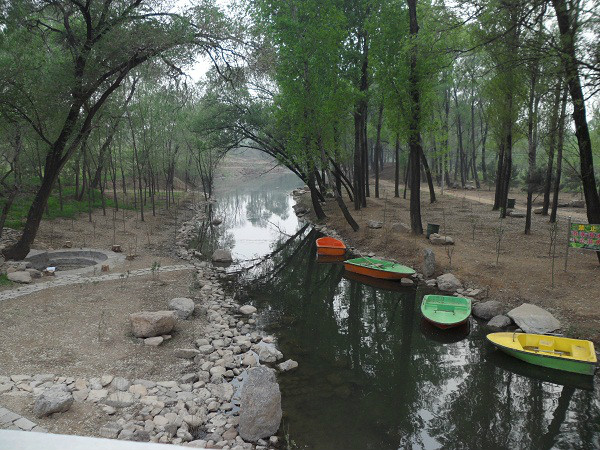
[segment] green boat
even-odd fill
[[[344,261],[345,269],[350,272],[375,278],[382,279],[395,280],[412,276],[415,272],[412,268],[396,263],[389,261],[366,257],[362,257]]]
[[[425,319],[439,328],[444,329],[460,326],[467,321],[471,313],[471,300],[467,298],[451,296],[433,295],[425,295],[422,300],[421,311]]]
[[[591,341],[554,336],[511,332],[500,332],[487,334],[487,340],[504,352],[514,357],[529,363],[548,368],[588,375],[593,375],[596,368],[597,360],[593,344]]]

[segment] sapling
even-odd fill
[[[454,246],[452,245],[447,245],[445,246],[446,250],[446,253],[448,257],[449,261],[449,269],[451,272],[452,268],[452,258],[454,250]]]

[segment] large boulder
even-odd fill
[[[67,389],[65,385],[56,385],[40,394],[35,400],[33,408],[33,412],[36,417],[41,418],[57,412],[65,412],[69,410],[74,401],[72,394]]]
[[[431,249],[427,248],[424,250],[423,269],[423,275],[427,278],[431,277],[435,271],[435,254]]]
[[[28,284],[32,282],[32,278],[30,273],[26,271],[16,271],[14,272],[8,272],[7,277],[10,281],[18,283],[27,284]]]
[[[454,275],[450,273],[446,273],[437,277],[436,282],[437,280],[437,285],[439,290],[449,292],[454,292],[458,289],[462,288],[462,284]]]
[[[238,430],[242,439],[251,442],[274,435],[278,431],[282,417],[281,398],[281,394],[273,370],[263,366],[248,370],[248,376],[241,391],[240,405],[239,426]]]
[[[155,312],[145,311],[130,314],[130,321],[133,333],[136,337],[143,338],[158,336],[170,333],[173,329],[176,323],[176,317],[174,311],[159,311]]]
[[[494,317],[487,323],[488,327],[496,329],[503,329],[509,326],[512,322],[510,318],[504,315],[498,315]]]
[[[441,235],[437,233],[432,233],[429,237],[430,242],[434,245],[454,245],[454,241],[452,237],[448,236]]]
[[[178,319],[187,319],[194,312],[195,304],[193,300],[189,298],[175,298],[170,300],[168,304],[168,309],[173,310]]]
[[[212,260],[213,262],[222,263],[231,263],[233,260],[231,252],[229,249],[216,249],[212,256]]]
[[[496,316],[503,314],[503,306],[500,302],[493,300],[488,300],[490,301],[481,302],[473,305],[472,311],[473,315],[477,317],[485,320],[489,320]]]
[[[542,334],[552,332],[560,328],[560,322],[549,312],[533,304],[524,303],[518,307],[508,312],[507,314],[517,325],[520,328],[527,333]]]

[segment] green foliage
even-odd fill
[[[65,188],[63,192],[63,207],[61,211],[59,196],[57,191],[53,192],[48,201],[48,206],[47,213],[43,216],[47,219],[66,218],[75,218],[80,214],[87,213],[89,209],[87,193],[80,202],[75,197],[74,192],[74,188]],[[23,226],[33,199],[33,194],[25,194],[17,196],[8,214],[5,226],[10,228],[21,229]],[[91,203],[92,209],[97,209],[102,207],[102,201],[99,189],[92,192],[92,199]],[[113,208],[114,204],[112,196],[105,195],[105,204],[107,208]],[[4,204],[4,199],[0,197],[0,209]],[[120,203],[119,208],[123,207]]]
[[[6,274],[0,274],[0,286],[7,286],[12,285],[12,283],[8,278]]]

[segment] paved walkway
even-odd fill
[[[20,415],[0,406],[0,429],[16,430],[25,431],[43,432],[47,432],[47,430],[39,426],[35,423],[27,419]]]
[[[112,273],[96,276],[89,276],[89,274],[79,274],[67,275],[60,277],[55,277],[48,281],[29,284],[13,289],[4,291],[0,291],[0,301],[11,299],[37,292],[49,288],[88,283],[117,280],[128,277],[147,275],[153,273],[151,268],[132,270],[128,272]],[[194,269],[194,266],[190,264],[181,264],[161,267],[159,273],[176,271]]]

